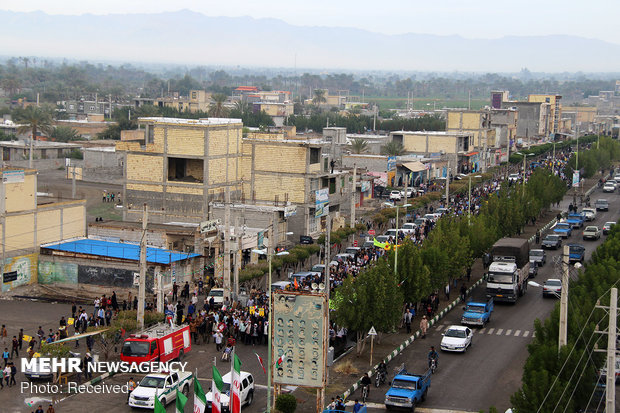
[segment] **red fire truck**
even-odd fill
[[[182,326],[174,326],[162,323],[149,328],[141,332],[131,335],[124,341],[120,357],[122,361],[140,363],[153,361],[166,362],[176,359],[181,359],[183,355],[191,350],[190,330],[188,325]]]

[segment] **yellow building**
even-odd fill
[[[177,96],[157,98],[154,103],[156,106],[163,107],[169,107],[181,111],[188,111],[194,113],[199,111],[208,112],[211,102],[211,93],[201,90],[190,90],[189,95],[187,96]]]
[[[150,208],[149,220],[156,223],[175,222],[199,222],[209,219],[208,205],[212,200],[225,200],[225,188],[230,187],[231,199],[238,199],[241,193],[241,153],[242,123],[240,119],[226,119],[210,118],[197,120],[154,117],[156,118],[140,118],[139,123],[145,130],[145,141],[117,141],[116,150],[125,152],[123,196],[125,220],[137,221],[142,217],[142,206],[145,202]]]
[[[258,111],[263,111],[270,116],[275,117],[284,117],[289,116],[294,114],[294,104],[291,102],[284,103],[268,102],[257,102],[253,104],[255,109]]]
[[[472,110],[448,110],[446,117],[446,132],[457,132],[468,133],[473,136],[473,145],[479,148],[485,147],[485,144],[490,147],[489,142],[485,142],[489,137],[491,121],[491,115],[489,111],[483,110],[476,111]]]
[[[570,112],[574,112],[576,115],[576,122],[585,123],[594,123],[597,112],[597,108],[592,106],[562,106],[562,113]]]
[[[0,198],[0,228],[2,237],[3,276],[2,291],[7,291],[17,286],[37,282],[38,251],[39,245],[71,238],[85,236],[86,228],[85,200],[74,200],[61,202],[37,203],[37,170],[27,169],[5,168],[1,170],[2,180]]]
[[[559,132],[560,126],[560,122],[562,111],[562,107],[560,102],[562,97],[561,95],[551,94],[529,94],[528,97],[528,102],[542,103],[546,103],[550,104],[550,115],[548,119],[548,126],[547,130],[553,133]]]

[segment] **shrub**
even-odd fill
[[[283,413],[294,413],[296,409],[297,405],[297,401],[294,395],[290,394],[280,394],[277,398],[275,402],[275,408],[279,411]]]

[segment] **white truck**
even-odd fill
[[[503,238],[496,242],[492,248],[491,253],[493,260],[489,268],[486,289],[486,299],[492,298],[496,301],[507,301],[515,303],[520,296],[524,295],[527,289],[527,280],[529,276],[529,245],[528,240],[524,239],[508,238]]]
[[[136,408],[154,409],[155,397],[158,397],[161,403],[164,407],[169,403],[176,399],[176,391],[177,389],[187,397],[193,385],[193,376],[191,372],[174,371],[167,373],[155,373],[146,375],[131,393],[128,401],[129,407]]]

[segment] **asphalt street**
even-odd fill
[[[470,411],[488,410],[490,406],[495,406],[501,413],[510,407],[510,396],[520,388],[523,368],[528,355],[527,348],[534,335],[534,320],[547,318],[559,300],[552,298],[542,298],[542,289],[530,286],[526,294],[516,304],[496,303],[491,319],[485,328],[474,328],[473,346],[465,353],[440,352],[438,369],[432,378],[432,384],[426,401],[420,407],[435,409]],[[458,306],[428,332],[427,338],[411,345],[387,366],[390,372],[403,362],[409,371],[423,373],[427,368],[427,354],[432,344],[439,351],[442,334],[449,325],[459,325],[462,312],[462,306]],[[596,199],[603,198],[609,200],[609,211],[599,211],[595,221],[585,224],[601,226],[607,221],[617,221],[620,216],[620,198],[618,194],[603,194],[598,188],[591,196],[591,205]],[[549,278],[561,278],[560,267],[553,264],[563,252],[559,250],[547,250],[547,264],[540,269],[534,281],[541,284]],[[599,241],[582,241],[581,230],[574,230],[567,242],[580,244],[586,247],[586,263],[596,247],[606,239],[603,235]],[[378,388],[372,387],[369,401],[378,404],[368,412],[384,410],[383,397],[388,388],[386,384]],[[484,282],[472,294],[477,297],[484,295]],[[566,210],[571,199],[567,196],[561,204],[561,209]],[[358,390],[351,398],[361,397]],[[569,312],[571,303],[569,294]]]

